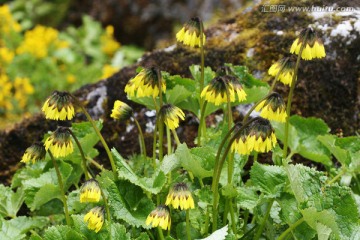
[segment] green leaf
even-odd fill
[[[166,175],[170,172],[174,170],[179,167],[180,167],[180,159],[175,156],[175,154],[171,154],[169,155],[165,155],[160,167],[160,170]]]
[[[118,239],[125,240],[129,240],[131,239],[129,234],[126,233],[126,227],[118,223],[113,223],[110,225],[110,229],[111,239]]]
[[[319,237],[328,234],[323,234],[323,232],[319,232],[319,230],[323,230],[323,225],[327,228],[325,232],[329,234],[333,232],[338,239],[339,235],[339,230],[335,220],[334,215],[329,212],[330,211],[324,210],[319,212],[318,210],[313,207],[301,210],[301,214],[302,213],[304,218],[308,225],[310,225],[313,229],[317,230],[318,235]],[[320,223],[321,225],[318,224]]]
[[[72,227],[68,226],[60,225],[56,225],[58,226],[53,226],[48,228],[45,232],[44,235],[44,240],[83,240],[84,236],[81,234],[75,231]]]
[[[238,195],[236,199],[240,207],[245,209],[252,210],[258,205],[261,200],[260,196],[258,195],[256,191],[258,191],[253,187],[241,187],[237,188]]]
[[[230,67],[236,76],[240,79],[241,83],[245,85],[246,87],[250,88],[254,86],[259,86],[268,87],[269,85],[269,84],[253,77],[248,71],[248,68],[245,66],[234,66],[231,64],[225,64]]]
[[[219,229],[214,232],[209,236],[205,238],[201,239],[202,240],[224,240],[228,234],[228,225],[224,226],[223,228]]]
[[[212,171],[208,170],[206,170],[202,165],[206,160],[194,154],[192,154],[185,143],[181,143],[178,147],[175,152],[175,156],[179,159],[180,159],[181,165],[184,169],[193,173],[195,177],[203,178],[212,176]]]
[[[192,93],[183,86],[179,85],[176,85],[174,88],[166,91],[166,102],[171,104],[176,105],[187,99],[188,97],[192,95]]]
[[[330,235],[332,231],[331,228],[327,227],[327,226],[322,224],[319,222],[317,222],[316,225],[316,229],[318,236],[318,240],[328,240]]]
[[[152,201],[146,196],[141,188],[134,185],[126,181],[120,181],[116,183],[112,179],[112,173],[108,172],[103,172],[100,177],[97,178],[101,186],[108,194],[108,202],[113,216],[117,219],[126,221],[130,225],[137,227],[141,226],[145,228],[150,228],[145,223],[146,219],[148,215],[155,207]]]
[[[211,205],[212,201],[213,192],[211,191],[210,186],[207,186],[207,185],[202,188],[194,191],[195,197],[196,195],[198,199],[197,204],[200,208],[205,209],[206,209],[208,205]]]
[[[331,166],[332,164],[330,157],[330,153],[328,149],[321,144],[321,142],[316,138],[321,135],[326,135],[330,130],[323,120],[316,118],[304,118],[296,115],[290,116],[289,137],[289,147],[293,153],[298,153],[304,157],[316,162],[319,162],[327,166]],[[276,131],[277,137],[283,142],[285,138],[284,129],[284,123],[279,123],[273,122],[272,124]]]
[[[24,200],[25,194],[23,188],[18,188],[16,192],[13,192],[10,188],[0,184],[0,193],[1,191],[0,200],[0,212],[1,216],[6,217],[10,217],[14,218],[19,210]]]
[[[21,216],[16,218],[9,220],[0,219],[0,224],[1,228],[0,235],[0,239],[21,239],[25,237],[25,233],[26,233],[30,230],[36,228],[42,228],[48,224],[50,220],[46,217],[38,217],[38,216],[30,218],[30,217]]]
[[[347,166],[349,165],[351,160],[350,157],[350,156],[347,150],[343,149],[335,144],[336,140],[336,138],[334,135],[326,134],[328,135],[318,136],[317,138],[335,157],[341,164]]]
[[[223,196],[227,197],[228,198],[235,198],[238,194],[237,189],[232,185],[234,184],[227,184],[226,186],[222,187],[221,191]]]
[[[278,196],[279,196],[282,191],[285,184],[285,182],[287,178],[286,173],[282,167],[276,166],[269,166],[260,164],[256,161],[250,171],[250,178],[252,181],[253,185],[259,189],[264,193],[270,197],[272,198]]]
[[[159,170],[156,171],[152,177],[153,178],[146,178],[137,176],[131,168],[122,157],[118,152],[117,150],[113,148],[112,152],[115,158],[117,166],[118,166],[118,173],[120,178],[125,179],[151,193],[155,194],[159,193],[166,182],[166,177],[163,171]]]

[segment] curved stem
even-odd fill
[[[286,59],[281,66],[275,77],[273,82],[269,91],[269,93],[272,92],[276,85],[276,83],[280,74],[280,72],[281,74],[283,70],[288,61],[288,58],[286,58]]]
[[[175,141],[178,147],[181,143],[178,137],[177,133],[175,129],[173,129],[171,130],[174,137]]]
[[[201,137],[205,137],[205,132],[204,127],[206,130],[205,117],[205,113],[207,105],[207,101],[203,101],[205,102],[203,103],[201,108],[200,119],[198,131],[198,146],[201,146]],[[204,132],[204,136],[203,134]]]
[[[110,213],[110,209],[108,204],[107,199],[102,189],[101,192],[101,193],[104,203],[107,216],[107,219],[110,225],[111,220],[110,215],[111,217]]]
[[[63,181],[62,180],[61,173],[54,157],[50,151],[48,151],[49,155],[52,160],[57,176],[60,190],[61,194],[62,201],[64,205],[64,209],[66,222],[68,226],[71,226],[71,222],[69,213],[68,208],[67,202],[67,198],[65,194]]]
[[[146,155],[146,148],[143,132],[139,123],[135,117],[133,117],[133,119],[135,123],[137,126],[140,136],[140,143],[141,151],[144,157],[146,157],[147,153]]]
[[[268,207],[262,222],[261,223],[261,224],[254,238],[254,240],[258,240],[259,239],[261,235],[267,220],[270,214],[271,209],[274,202],[274,199],[271,199],[268,205]]]
[[[346,172],[343,168],[343,170],[339,172],[336,176],[329,181],[328,182],[327,184],[330,185],[337,181],[342,175],[346,173]]]
[[[293,224],[285,231],[281,234],[277,240],[281,240],[285,239],[286,236],[293,230],[303,222],[304,222],[304,218],[300,218],[298,221]]]
[[[254,104],[246,114],[244,117],[243,122],[242,120],[243,124],[248,120],[248,119],[251,114],[259,104],[273,94],[271,88],[269,92],[269,93]]]
[[[186,229],[187,239],[190,240],[191,240],[190,227],[189,214],[190,216],[189,211],[189,209],[187,209],[186,212]]]
[[[95,160],[90,158],[91,157],[87,157],[86,159],[97,168],[102,171],[104,170],[104,167],[97,162]]]
[[[99,138],[104,147],[109,159],[112,169],[114,176],[115,181],[118,180],[118,176],[115,163],[111,152],[105,140],[96,125],[94,121],[91,117],[87,111],[81,103],[75,96],[71,95],[75,102],[81,109],[92,126]]]
[[[157,227],[158,232],[159,236],[159,238],[160,240],[164,240],[164,237],[162,229],[159,227]]]
[[[303,42],[301,45],[297,59],[294,71],[294,75],[293,75],[287,103],[286,110],[287,118],[286,116],[285,127],[284,143],[283,152],[283,158],[286,158],[288,151],[288,144],[289,126],[289,122],[291,106],[293,95],[296,83],[298,71],[298,69],[302,53],[307,39],[308,34],[308,30],[305,34]]]
[[[71,129],[68,129],[69,132],[75,141],[77,145],[81,155],[82,159],[82,163],[85,176],[85,179],[88,180],[90,179],[89,173],[87,167],[87,160],[84,153],[81,145],[76,136]]]

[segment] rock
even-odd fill
[[[314,116],[321,118],[330,126],[333,132],[341,129],[345,135],[353,135],[359,128],[359,106],[358,91],[359,87],[360,43],[360,11],[340,12],[332,12],[325,14],[304,11],[292,12],[286,7],[295,6],[301,7],[314,6],[323,6],[322,1],[307,1],[306,3],[297,1],[288,1],[284,12],[261,12],[265,5],[259,5],[228,17],[206,29],[207,38],[205,64],[215,69],[225,63],[229,63],[246,65],[255,76],[261,79],[268,80],[267,70],[271,64],[287,54],[293,41],[300,30],[311,25],[317,30],[324,41],[327,54],[326,58],[313,61],[302,61],[300,69],[292,108],[292,112],[306,117]],[[104,127],[102,131],[111,147],[115,147],[125,156],[139,151],[137,135],[126,131],[125,123],[117,123],[109,118],[113,104],[116,99],[127,101],[123,89],[128,80],[134,76],[137,66],[157,65],[163,70],[175,74],[190,77],[189,66],[193,64],[199,64],[199,51],[178,45],[145,54],[138,63],[124,69],[109,78],[94,84],[84,86],[74,94],[87,103],[87,108],[92,116],[104,118]],[[15,126],[12,130],[0,133],[0,153],[1,181],[7,181],[15,169],[25,149],[35,140],[40,140],[46,131],[55,129],[56,122],[45,121],[41,115],[37,115]],[[189,145],[193,145],[193,140],[196,135],[196,122],[190,114],[179,130],[180,138],[185,139]],[[141,124],[144,130],[146,124],[151,125],[152,118],[145,115],[146,110],[137,104],[131,103],[137,112]],[[98,161],[107,162],[102,146],[98,143],[100,154]],[[278,83],[277,90],[285,96],[289,88]],[[352,1],[342,1],[340,6],[352,7]],[[151,146],[151,134],[146,134],[146,142]],[[77,114],[75,122],[84,119],[83,114]]]

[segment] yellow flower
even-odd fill
[[[0,6],[0,32],[3,33],[7,34],[11,32],[12,31],[16,32],[20,32],[21,31],[21,27],[19,23],[18,23],[14,20],[12,15],[10,11],[9,5],[2,5],[4,6]]]
[[[14,56],[14,52],[9,49],[5,47],[1,47],[0,50],[0,62],[7,64],[11,62],[13,60]]]
[[[182,210],[193,209],[195,208],[194,203],[191,192],[189,190],[186,184],[182,182],[178,183],[176,183],[171,189],[167,196],[167,197],[165,205],[171,205],[176,209],[180,208]]]
[[[72,101],[71,96],[69,93],[65,92],[54,91],[51,96],[48,97],[42,108],[43,113],[44,112],[45,116],[47,119],[58,120],[66,120],[66,119],[70,120],[74,117],[75,113],[75,112]]]
[[[181,42],[185,45],[187,45],[191,47],[200,47],[200,39],[201,41],[200,32],[201,28],[203,28],[201,19],[197,18],[191,18],[176,35],[177,41]],[[205,45],[206,37],[204,33],[202,33],[202,44]]]
[[[94,207],[96,208],[92,208],[84,217],[84,222],[87,223],[88,223],[88,227],[90,230],[94,230],[97,234],[100,231],[103,225],[104,221],[104,209],[101,207]]]
[[[231,146],[231,150],[232,152],[236,152],[241,155],[249,155],[251,152],[248,147],[247,144],[247,140],[248,136],[247,133],[248,129],[245,128],[240,134],[241,135],[237,138],[235,140]]]
[[[99,202],[101,195],[101,190],[98,183],[95,179],[92,179],[85,181],[80,190],[80,203],[87,202]]]
[[[246,143],[249,153],[250,152],[254,150],[258,152],[267,152],[269,151],[276,145],[277,141],[274,130],[271,125],[269,121],[267,119],[259,118],[258,120],[254,121],[251,125],[249,129],[249,133],[247,138]]]
[[[52,135],[47,138],[44,144],[46,150],[50,150],[52,154],[56,157],[64,157],[72,153],[74,149],[73,148],[73,144],[71,140],[71,135],[68,128],[64,127],[58,127],[57,130],[52,133]]]
[[[36,161],[44,159],[46,154],[46,151],[42,143],[36,142],[38,143],[35,143],[31,146],[27,148],[22,158],[21,162],[26,163],[32,162],[34,164]]]
[[[9,110],[13,109],[13,106],[11,101],[12,95],[12,91],[13,85],[10,81],[7,75],[0,73],[0,108],[4,108],[5,110]]]
[[[268,96],[268,98],[259,103],[255,110],[259,112],[261,111],[260,116],[269,120],[272,120],[281,122],[285,122],[287,116],[286,111],[286,107],[282,97],[277,93],[272,93],[272,94]]]
[[[72,74],[67,74],[66,79],[69,84],[72,84],[76,82],[76,77]]]
[[[136,97],[145,97],[150,96],[154,97],[154,98],[158,96],[160,92],[159,89],[159,80],[160,82],[162,92],[166,92],[166,87],[165,82],[162,78],[160,71],[154,67],[150,67],[152,68],[145,68],[138,73],[134,78],[129,81],[125,87],[125,92],[131,97],[135,96],[135,91],[136,93]]]
[[[290,52],[291,53],[299,54],[301,48],[303,44],[305,45],[303,49],[301,57],[305,60],[310,60],[314,58],[324,58],[326,55],[324,46],[321,39],[319,38],[318,37],[316,32],[311,28],[308,28],[301,31],[298,38],[294,41],[291,47]]]
[[[58,32],[56,29],[39,25],[38,25],[33,29],[25,32],[25,36],[24,40],[16,50],[17,54],[28,53],[34,56],[39,59],[49,56],[49,50],[67,47],[69,45],[64,41],[58,40]]]
[[[119,100],[116,100],[114,104],[113,111],[112,109],[112,114],[109,116],[112,117],[114,119],[122,120],[126,120],[131,117],[132,113],[132,109],[130,106],[123,102]]]
[[[101,36],[101,43],[102,47],[101,48],[104,53],[110,56],[112,56],[120,47],[120,43],[115,40],[114,35],[114,27],[110,25],[108,25],[105,30],[105,34]]]
[[[159,112],[159,115],[162,121],[164,121],[164,122],[168,128],[172,130],[178,127],[179,125],[179,118],[182,120],[184,120],[185,116],[184,112],[179,108],[175,106],[170,104],[165,104],[167,105],[163,105]]]
[[[119,69],[108,64],[104,65],[104,66],[102,70],[102,74],[101,79],[104,79],[110,77],[116,73],[116,71],[117,73]]]
[[[268,71],[268,74],[275,77],[276,76],[278,75],[278,80],[287,85],[291,85],[293,76],[294,76],[295,63],[296,63],[294,58],[292,57],[288,57],[281,59],[272,65],[271,66]],[[279,72],[280,70],[280,74]]]
[[[146,220],[146,225],[150,225],[151,223],[152,227],[155,227],[160,226],[162,229],[167,230],[167,229],[170,230],[171,225],[171,221],[169,209],[166,205],[159,205],[158,207],[149,214]]]
[[[215,105],[219,105],[228,101],[228,93],[230,102],[235,102],[236,97],[237,95],[238,101],[242,101],[246,100],[247,95],[243,89],[241,85],[236,79],[237,78],[229,75],[221,76],[216,77],[211,81],[209,85],[206,86],[201,93],[201,97],[210,102],[214,103]]]

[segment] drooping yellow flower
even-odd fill
[[[112,110],[112,114],[109,116],[112,117],[113,119],[122,120],[126,120],[130,118],[132,114],[132,108],[127,104],[119,100],[116,100],[114,104],[114,106]]]
[[[277,141],[274,130],[271,125],[269,121],[269,120],[263,118],[259,118],[251,124],[246,142],[247,147],[250,152],[254,150],[254,151],[261,152],[267,152],[269,151],[276,145]]]
[[[159,112],[160,119],[163,121],[170,130],[176,129],[179,125],[179,118],[182,120],[184,120],[185,116],[184,112],[179,108],[173,105],[169,104],[164,104],[166,105],[163,105]]]
[[[9,5],[4,5],[0,6],[0,33],[7,34],[11,32],[12,31],[16,32],[20,32],[21,30],[21,25],[14,20],[12,15],[10,11]]]
[[[64,48],[68,46],[67,42],[58,39],[58,34],[59,34],[57,30],[53,28],[49,27],[45,27],[38,24],[35,28],[26,32],[24,40],[16,50],[17,54],[29,53],[39,59],[49,56],[49,51],[52,49]]]
[[[74,117],[75,113],[71,95],[67,92],[54,91],[51,96],[50,95],[43,105],[42,109],[47,119],[58,120],[70,120]]]
[[[195,208],[194,201],[192,195],[187,186],[186,183],[181,182],[175,184],[168,193],[165,205],[171,205],[176,209],[180,208],[182,210],[193,209]]]
[[[52,154],[56,157],[64,157],[72,153],[74,149],[73,148],[73,144],[71,139],[71,135],[68,128],[66,127],[58,127],[46,140],[44,144],[46,150],[50,150]]]
[[[176,35],[177,41],[181,42],[185,45],[187,45],[191,47],[200,47],[201,42],[200,44],[201,39],[200,34],[202,26],[202,21],[197,17],[193,18],[191,18]],[[202,44],[205,45],[206,37],[204,33],[202,33]]]
[[[241,155],[249,155],[251,152],[248,147],[247,144],[248,133],[248,129],[246,127],[240,134],[238,138],[237,137],[231,146],[231,150],[232,152],[236,152]]]
[[[160,226],[162,229],[167,230],[167,229],[170,230],[171,225],[171,221],[169,208],[165,205],[159,205],[158,207],[149,214],[146,220],[146,225],[152,225],[152,227],[155,227]]]
[[[108,25],[105,30],[105,34],[101,36],[101,48],[104,53],[110,56],[114,55],[114,54],[120,47],[120,43],[115,40],[114,35],[114,27],[110,25]]]
[[[88,227],[90,230],[94,230],[97,234],[100,231],[103,225],[104,221],[104,208],[102,207],[93,207],[84,217],[84,222],[87,223],[88,223]]]
[[[326,55],[324,46],[321,39],[318,37],[316,32],[311,28],[307,28],[303,30],[302,30],[299,35],[298,37],[293,43],[291,47],[290,52],[291,53],[299,54],[301,48],[304,43],[304,47],[302,53],[301,58],[305,60],[311,60],[314,58],[324,58]]]
[[[41,142],[36,142],[38,143],[35,143],[31,146],[27,148],[20,162],[27,163],[31,162],[34,164],[36,161],[41,160],[45,158],[46,152],[45,148]]]
[[[99,202],[101,195],[101,190],[98,182],[94,179],[92,179],[85,181],[80,190],[80,203],[87,202]]]
[[[275,77],[276,76],[278,75],[278,79],[283,83],[287,85],[291,85],[293,76],[294,76],[294,73],[296,61],[293,57],[287,57],[281,59],[272,65],[271,66],[268,71],[268,74]],[[280,74],[279,72],[280,70]]]
[[[101,79],[109,78],[110,77],[116,73],[119,69],[108,64],[105,64],[102,70],[102,74]]]
[[[242,101],[246,100],[247,95],[243,89],[241,85],[236,79],[235,77],[228,75],[223,76],[219,76],[214,78],[210,83],[210,84],[205,87],[201,93],[201,97],[210,102],[214,103],[215,105],[219,105],[228,101],[228,93],[230,102],[235,102],[237,95],[238,101]]]
[[[150,96],[154,97],[154,98],[158,96],[160,92],[159,89],[159,84],[161,87],[162,92],[166,92],[166,87],[165,82],[162,78],[161,73],[159,70],[154,67],[150,67],[152,68],[145,68],[140,71],[134,78],[129,81],[125,87],[125,91],[128,95],[128,96],[132,97],[136,95],[136,97],[145,97]],[[160,80],[160,85],[159,83]]]
[[[287,116],[286,111],[286,107],[283,99],[280,94],[276,93],[273,93],[267,97],[268,98],[259,103],[257,107],[254,109],[259,112],[260,112],[260,116],[269,120],[279,121],[280,122],[285,122]]]

